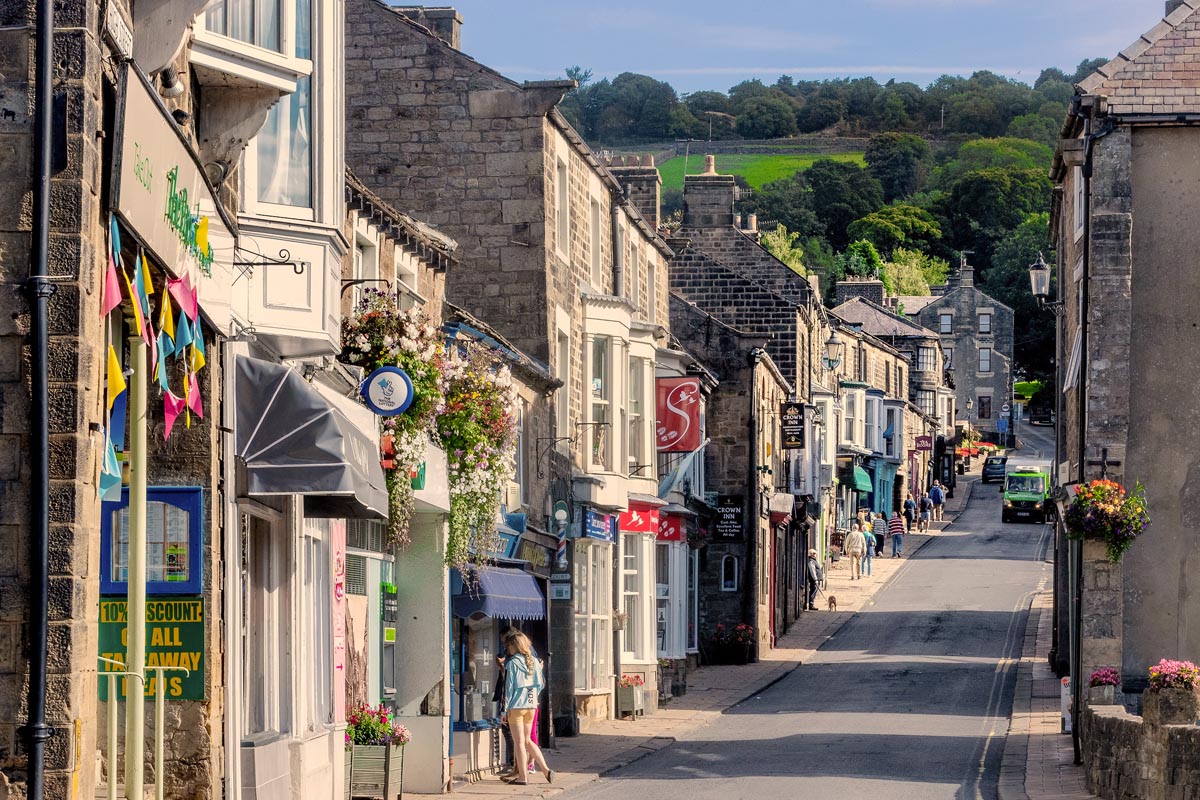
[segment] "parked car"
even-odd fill
[[[1002,506],[1002,522],[1007,523],[1016,520],[1044,523],[1053,512],[1050,499],[1050,475],[1036,468],[1020,468],[1008,475],[1002,488],[1003,495]]]
[[[1003,481],[1006,473],[1007,456],[989,456],[985,461],[982,468],[981,483],[987,483],[994,481]]]

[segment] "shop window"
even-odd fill
[[[611,580],[611,545],[602,542],[576,540],[574,555],[574,586],[575,596],[574,635],[575,689],[582,691],[600,691],[606,689],[611,676],[610,659],[612,645],[610,592]]]
[[[623,637],[623,652],[634,660],[639,660],[643,657],[642,632],[642,600],[641,586],[642,558],[640,536],[636,534],[623,534],[622,539],[623,548],[622,557],[622,585],[623,601],[622,610],[626,616]]]
[[[687,572],[688,611],[687,616],[687,641],[686,648],[688,652],[698,652],[698,584],[699,562],[699,550],[689,548],[687,552],[688,563]]]
[[[304,641],[298,653],[301,662],[302,678],[306,683],[307,707],[306,728],[311,731],[323,731],[332,721],[332,677],[331,574],[332,568],[330,550],[331,530],[333,525],[340,525],[342,521],[324,520],[305,520],[305,534],[302,538],[302,612],[299,616],[300,628]],[[362,568],[365,594],[365,562]]]
[[[612,469],[611,435],[612,431],[612,338],[605,336],[595,336],[592,341],[591,358],[591,431],[591,465],[607,471]]]
[[[387,550],[385,543],[385,523],[376,520],[356,519],[347,519],[347,548],[386,554]]]
[[[657,652],[662,655],[667,649],[672,639],[677,640],[677,636],[671,636],[669,630],[670,622],[673,617],[673,601],[670,578],[671,568],[671,546],[666,543],[656,543],[655,582],[656,586],[655,599]]]
[[[243,513],[241,517],[242,539],[242,674],[244,735],[255,738],[288,733],[291,729],[291,665],[289,655],[291,651],[291,539],[282,528],[258,517]]]
[[[454,621],[452,663],[454,672],[453,713],[456,723],[475,723],[496,717],[496,705],[492,699],[497,683],[502,680],[501,670],[495,659],[502,649],[500,640],[501,622],[489,617],[479,619]]]
[[[721,590],[724,592],[734,592],[738,590],[739,586],[739,560],[735,555],[727,554],[722,558],[721,567]]]
[[[202,590],[201,552],[202,528],[202,489],[198,487],[165,488],[151,487],[147,491],[146,534],[147,594],[200,594]],[[101,545],[102,570],[100,590],[102,594],[127,594],[129,533],[128,488],[124,488],[121,501],[107,501],[102,504]]]

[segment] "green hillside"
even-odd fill
[[[751,155],[731,154],[717,156],[717,169],[719,173],[741,175],[755,188],[769,182],[790,176],[796,172],[806,170],[814,161],[824,158],[863,164],[863,153],[843,153],[827,155],[807,154],[773,155],[755,154]],[[685,157],[679,156],[659,164],[664,189],[682,189]],[[687,160],[687,174],[701,174],[704,167],[704,153],[690,154]]]

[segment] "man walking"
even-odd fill
[[[807,589],[807,606],[808,610],[817,610],[815,604],[815,599],[822,577],[822,571],[818,563],[816,550],[811,548],[808,552],[807,563],[808,591]]]
[[[933,505],[933,517],[934,521],[942,521],[943,507],[945,503],[945,493],[939,482],[935,480],[929,494]]]
[[[862,562],[866,549],[866,541],[857,520],[851,522],[851,529],[845,540],[845,550],[851,562],[852,581],[861,578]]]
[[[892,542],[892,557],[897,558],[901,557],[903,536],[905,532],[905,521],[902,517],[899,510],[894,510],[890,523],[890,530]]]

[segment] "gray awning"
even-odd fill
[[[245,469],[247,495],[304,495],[306,515],[316,517],[387,518],[388,499],[383,471],[380,465],[378,439],[362,429],[315,390],[297,372],[281,364],[238,355],[236,361],[235,406],[236,410],[235,453]]]

